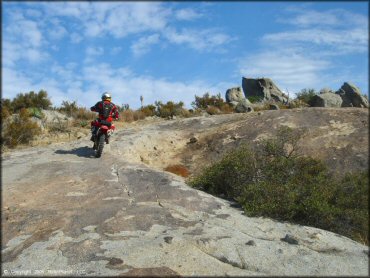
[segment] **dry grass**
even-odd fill
[[[170,165],[163,169],[166,170],[164,171],[170,172],[183,177],[188,177],[190,174],[189,170],[183,165],[179,164],[175,164],[177,165]]]

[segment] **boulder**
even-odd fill
[[[227,103],[228,103],[233,107],[237,113],[242,113],[249,112],[253,111],[252,105],[251,103],[244,95],[241,87],[234,87],[236,88],[231,88],[227,90],[225,96]]]
[[[320,91],[320,94],[330,93],[334,93],[334,91],[329,88],[325,87],[326,88],[322,88]]]
[[[280,110],[279,106],[276,104],[270,104],[269,106],[269,110]]]
[[[252,78],[248,78],[242,77],[242,87],[246,98],[253,97],[257,98],[263,101],[267,101],[272,100],[278,102],[284,103],[284,104],[288,103],[288,98],[274,83],[271,79],[267,78],[262,78],[256,79]]]
[[[342,107],[357,107],[368,108],[369,104],[368,99],[365,98],[361,93],[360,89],[358,88],[354,85],[350,83],[346,82],[344,82],[344,83],[341,87],[336,93],[337,94],[341,97],[343,101],[342,103]]]
[[[245,99],[245,97],[244,95],[241,87],[234,87],[236,88],[231,88],[226,91],[226,93],[225,97],[227,102],[229,103],[234,102],[238,102],[244,99]]]
[[[253,112],[254,110],[251,104],[247,99],[242,99],[244,100],[239,101],[235,107],[235,111],[238,113],[240,113]]]
[[[312,100],[312,106],[315,107],[336,107],[338,108],[342,106],[342,99],[339,95],[332,93],[321,93],[321,91],[319,95],[315,95]]]

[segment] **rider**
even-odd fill
[[[103,120],[103,121],[112,122],[113,118],[117,120],[119,119],[119,113],[117,108],[115,104],[111,102],[111,94],[107,92],[105,92],[102,96],[102,101],[97,102],[95,105],[90,108],[91,111],[98,112],[100,117],[96,120],[100,122]],[[93,129],[92,127],[92,134],[91,141],[94,141],[94,138],[96,134],[97,128],[95,125]]]

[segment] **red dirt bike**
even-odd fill
[[[94,137],[94,144],[93,148],[95,151],[95,157],[97,158],[101,157],[102,152],[104,147],[104,143],[109,144],[109,140],[112,133],[114,132],[115,128],[114,124],[111,122],[106,122],[108,121],[97,119],[99,120],[92,121],[91,124],[92,128],[93,126],[98,128]]]

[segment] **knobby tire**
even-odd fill
[[[99,137],[99,138],[97,149],[95,157],[99,158],[99,156],[100,158],[104,147],[105,141],[105,136],[107,135],[103,134]]]

